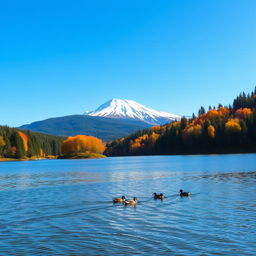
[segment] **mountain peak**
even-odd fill
[[[181,118],[180,116],[164,112],[160,112],[149,108],[143,105],[132,100],[120,99],[114,98],[101,105],[94,111],[85,114],[92,116],[98,116],[112,118],[120,118],[140,120],[152,125],[158,125],[178,120]]]

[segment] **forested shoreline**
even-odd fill
[[[55,136],[28,131],[16,129],[17,128],[12,128],[5,126],[0,126],[0,158],[5,159],[27,159],[50,158],[54,158],[60,155],[61,150],[61,146],[65,138],[63,137]]]
[[[207,112],[203,106],[198,110],[198,115],[193,114],[191,118],[183,118],[179,121],[160,126],[156,126],[149,129],[142,130],[123,138],[109,142],[106,149],[105,154],[109,156],[144,155],[158,155],[195,154],[230,153],[243,153],[256,152],[256,87],[253,92],[249,94],[242,93],[234,100],[232,105],[226,106],[219,104],[218,108],[209,106]]]
[[[7,127],[8,126],[0,126],[0,159],[23,159],[56,158],[58,157],[67,158],[71,156],[76,158],[89,157],[93,154],[103,154],[109,156],[150,155],[202,154],[223,153],[252,153],[256,152],[256,87],[253,92],[249,94],[242,93],[234,100],[232,105],[226,106],[210,107],[206,111],[204,107],[200,108],[197,115],[193,114],[191,118],[182,117],[180,121],[176,121],[171,123],[142,130],[128,136],[107,143],[105,153],[105,144],[98,139],[91,136],[80,135],[67,138],[39,133]],[[87,155],[80,155],[83,153]]]

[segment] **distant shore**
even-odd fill
[[[20,159],[6,158],[0,158],[0,162],[4,162],[13,161],[20,161]]]
[[[37,158],[26,158],[22,159],[10,158],[0,158],[0,162],[5,162],[22,161],[28,161],[43,160],[47,160],[52,159],[50,160],[59,159],[90,159],[105,158],[106,156],[101,154],[91,153],[87,154],[83,153],[79,154],[67,155],[55,157],[47,157],[41,158],[43,157]]]
[[[29,161],[42,160],[57,159],[56,157],[54,158],[50,157],[52,158],[44,157],[42,157],[38,158],[32,157],[34,158],[25,158],[21,159],[11,158],[0,158],[0,162],[5,162],[20,161]]]
[[[101,154],[88,152],[84,152],[86,153],[76,153],[68,155],[63,155],[58,157],[58,159],[90,159],[101,158],[105,158],[106,156]]]

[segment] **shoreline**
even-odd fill
[[[16,161],[20,161],[20,159],[4,158],[0,158],[0,162],[5,162]]]
[[[75,158],[69,157],[65,158],[60,157],[52,158],[38,158],[24,159],[6,158],[0,158],[0,162],[6,162],[25,161],[29,161],[48,160],[71,160],[96,159],[109,158],[113,158],[118,157],[116,158],[123,157],[142,157],[165,156],[207,156],[211,156],[230,155],[241,155],[256,154],[255,152],[246,152],[242,153],[221,153],[203,154],[187,154],[167,155],[163,154],[155,155],[157,154],[149,155],[135,155],[117,156],[106,156],[102,155],[101,157],[87,157]]]
[[[29,159],[31,158],[26,159],[22,159],[8,158],[0,158],[0,162],[7,162],[22,161],[31,161],[44,160],[48,160],[57,159],[55,158],[33,158]]]
[[[8,162],[25,161],[30,161],[47,160],[74,160],[91,159],[97,159],[106,158],[107,156],[99,154],[91,154],[93,155],[81,156],[70,156],[62,157],[46,158],[27,158],[23,159],[7,158],[0,158],[0,162]]]

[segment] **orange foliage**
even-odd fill
[[[47,155],[46,158],[49,159],[56,159],[56,156],[52,155]]]
[[[20,131],[18,131],[18,133],[21,138],[23,142],[24,148],[27,153],[28,150],[28,136],[24,133]]]
[[[252,110],[249,108],[242,108],[238,109],[235,113],[235,115],[236,117],[241,119],[245,118],[245,117],[253,114]]]
[[[148,138],[149,137],[148,134],[145,134],[139,137],[142,142],[146,141]]]
[[[222,117],[221,118],[228,116],[226,115],[229,115],[230,111],[228,108],[224,107],[221,107],[217,110],[213,109],[208,111],[207,113],[200,116],[201,119],[205,120],[206,119],[210,119],[208,120],[214,119],[218,117]]]
[[[137,149],[141,147],[140,140],[139,139],[135,139],[135,140],[131,145],[131,149],[132,151],[136,151]]]
[[[214,138],[215,136],[215,130],[214,126],[210,125],[207,130],[208,130],[208,134],[210,138]]]
[[[146,144],[148,147],[152,147],[153,146],[160,135],[154,132],[153,133],[149,135],[147,134],[145,134],[136,139],[132,142],[131,143],[131,149],[132,151],[136,151],[137,149],[145,147]]]
[[[238,120],[236,119],[229,119],[227,123],[225,125],[225,131],[229,133],[237,133],[241,131],[241,127]]]
[[[197,137],[201,135],[202,133],[202,126],[200,124],[197,124],[193,125],[184,129],[183,134],[183,138],[186,139],[191,138],[189,137],[195,136]]]
[[[158,125],[159,126],[155,126],[151,127],[151,130],[155,131],[159,131],[161,127]]]
[[[225,116],[229,115],[230,111],[229,109],[224,107],[220,107],[218,110],[219,114],[221,117],[225,117]]]
[[[180,121],[177,121],[170,124],[172,125],[170,126],[177,127],[179,126],[181,122]]]
[[[102,140],[92,136],[80,135],[79,135],[72,137],[72,136],[67,138],[63,143],[62,148],[62,154],[68,154],[79,153],[89,151],[89,152],[102,154],[103,153],[105,149],[105,145]]]
[[[154,131],[149,137],[149,139],[152,145],[153,144],[154,144],[160,135],[155,133]]]
[[[131,149],[134,150],[135,150],[141,147],[144,147],[145,143],[145,140],[146,142],[148,138],[148,134],[145,134],[139,137],[140,138],[135,139],[134,143],[131,145]]]
[[[207,118],[209,119],[213,119],[219,116],[219,114],[217,110],[213,109],[214,110],[209,110],[206,115]]]
[[[198,118],[194,119],[191,123],[191,125],[195,125],[199,124],[199,125],[203,124],[204,120],[206,116],[207,115],[203,114],[199,117],[201,118]]]
[[[200,115],[200,119],[205,120],[207,116],[207,114],[205,113]]]

